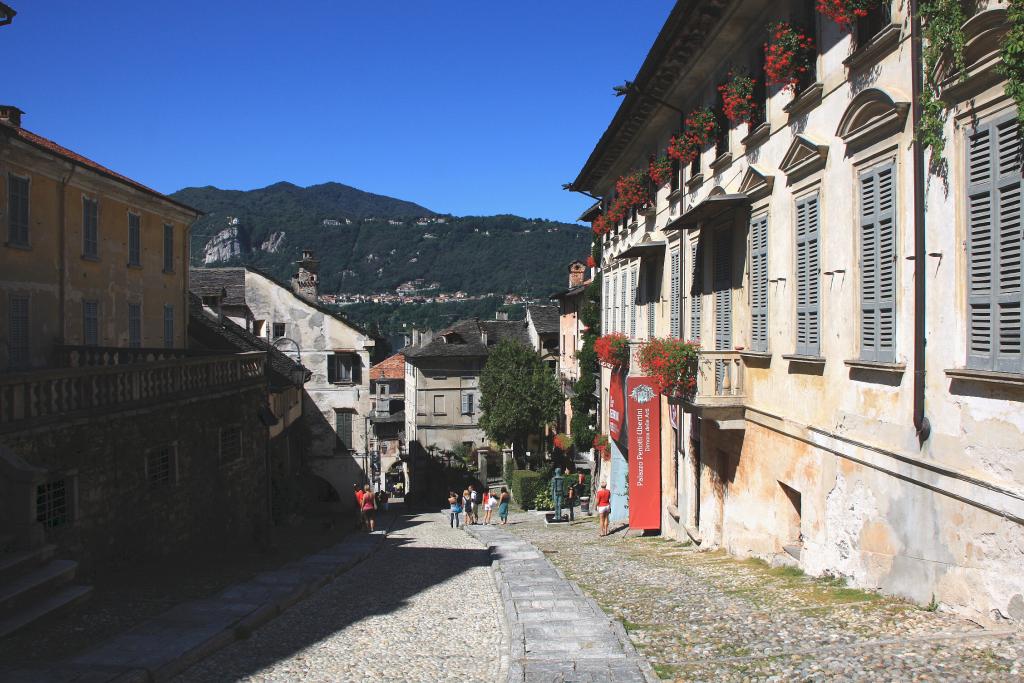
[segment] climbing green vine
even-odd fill
[[[1001,73],[1006,80],[1005,90],[1007,95],[1011,97],[1017,105],[1018,120],[1024,130],[1024,0],[1010,0],[1008,4],[1007,13],[1009,28],[1003,40],[1001,47]]]
[[[595,376],[599,369],[597,355],[594,349],[594,343],[601,333],[601,300],[602,280],[600,274],[596,274],[584,293],[584,299],[580,312],[580,320],[584,327],[582,348],[577,354],[580,375],[573,388],[573,396],[571,400],[572,416],[570,431],[574,443],[578,451],[589,450],[592,446],[596,431],[592,412],[597,408],[596,383]],[[601,237],[595,234],[590,258],[597,264],[601,264],[602,252]]]
[[[964,48],[965,40],[962,28],[966,18],[960,0],[925,0],[920,6],[924,41],[923,52],[925,79],[925,87],[921,95],[922,115],[917,134],[918,140],[924,148],[931,149],[933,164],[942,156],[945,144],[943,133],[946,116],[946,107],[939,97],[937,65],[943,55],[948,52],[952,59],[952,72],[964,78]]]

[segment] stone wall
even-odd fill
[[[59,545],[58,555],[79,559],[86,574],[102,566],[127,564],[143,558],[183,555],[205,547],[250,544],[265,532],[268,516],[266,465],[267,429],[257,417],[266,392],[260,384],[255,384],[198,398],[165,403],[148,409],[97,415],[42,430],[10,433],[2,437],[3,442],[30,464],[50,470],[52,477],[63,477],[68,492],[71,517],[67,525],[46,530],[47,541]],[[169,446],[173,453],[169,482],[151,483],[147,455]],[[241,434],[241,447],[236,457],[221,456],[221,428],[238,427]]]

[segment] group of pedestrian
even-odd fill
[[[450,524],[452,528],[458,528],[462,522],[462,515],[465,515],[465,525],[476,525],[481,523],[478,515],[479,507],[483,507],[483,524],[487,525],[492,524],[493,509],[497,506],[499,518],[504,526],[507,522],[510,497],[506,487],[502,487],[501,492],[498,496],[493,495],[489,490],[485,490],[479,499],[475,486],[471,484],[460,496],[455,490],[450,491],[448,499],[450,516]]]
[[[364,485],[361,489],[357,483],[353,485],[358,512],[356,524],[356,530],[366,530],[373,534],[375,530],[375,516],[378,509],[388,510],[390,494],[386,491],[373,492],[369,484]]]

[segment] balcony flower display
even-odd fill
[[[699,343],[677,339],[658,339],[648,340],[639,350],[637,360],[643,373],[652,377],[659,392],[669,397],[684,397],[692,394],[696,387],[696,378]]]
[[[609,233],[613,224],[608,219],[607,214],[600,214],[592,223],[592,230],[594,234],[599,236]]]
[[[648,173],[655,186],[660,187],[667,183],[671,179],[672,171],[672,162],[668,157],[663,156],[649,161]]]
[[[586,260],[587,267],[592,268],[597,268],[597,263],[593,255],[589,255]]]
[[[704,107],[693,110],[685,119],[683,133],[670,139],[667,154],[670,158],[678,160],[683,165],[691,163],[699,154],[702,149],[710,144],[715,140],[718,133],[718,121],[712,108]]]
[[[721,95],[723,103],[723,112],[728,120],[734,123],[749,123],[752,119],[756,109],[753,99],[755,80],[746,73],[734,73],[730,71],[727,82],[719,86],[718,90]]]
[[[843,29],[849,31],[859,18],[866,17],[871,9],[879,4],[879,0],[816,0],[816,8],[818,12],[830,18]]]
[[[569,450],[573,443],[573,438],[568,434],[560,433],[555,435],[554,442],[555,447],[563,451]]]
[[[622,203],[625,208],[642,207],[648,205],[651,201],[650,177],[647,171],[637,171],[619,178],[616,182],[617,201]]]
[[[782,85],[790,89],[796,88],[804,74],[809,71],[815,47],[813,39],[808,36],[800,29],[788,23],[778,22],[769,25],[769,41],[764,44],[766,84],[771,85]]]
[[[600,337],[595,341],[594,346],[599,362],[608,367],[616,368],[628,366],[629,358],[629,342],[627,336],[621,333],[610,333]]]
[[[603,459],[607,459],[610,452],[610,441],[608,436],[603,434],[598,434],[594,437],[593,448],[601,454]]]

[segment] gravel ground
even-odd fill
[[[499,671],[501,615],[495,584],[488,571],[489,555],[480,543],[463,532],[449,529],[446,516],[434,513],[399,519],[380,551],[254,633],[248,640],[235,643],[177,677],[180,682],[265,681],[460,681],[495,681]]]
[[[547,527],[536,514],[517,514],[505,528],[538,546],[568,577],[578,582],[608,613],[620,619],[634,643],[664,680],[709,681],[931,680],[1024,681],[1024,634],[987,631],[954,615],[928,611],[902,601],[843,587],[839,582],[809,578],[792,569],[772,569],[760,562],[736,560],[721,552],[698,552],[691,546],[656,537],[623,537],[622,532],[598,539],[594,517],[569,526]]]

